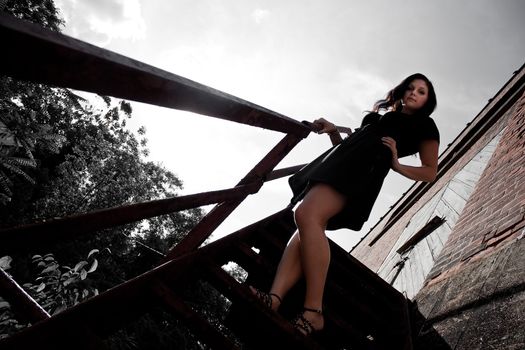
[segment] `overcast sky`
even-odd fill
[[[323,116],[339,125],[358,127],[364,111],[405,77],[415,72],[424,73],[434,82],[439,105],[433,116],[441,132],[440,153],[476,115],[525,61],[525,0],[383,0],[263,1],[235,0],[55,0],[66,22],[65,33],[72,36],[234,95],[298,120],[311,120]],[[146,126],[152,158],[177,174],[185,184],[181,195],[232,187],[282,138],[283,134],[183,112],[133,103],[133,127]],[[216,237],[232,232],[283,208],[288,204],[291,194],[285,178],[267,183],[259,193],[248,198],[217,231]],[[413,182],[391,171],[369,220],[360,232],[341,230],[327,233],[347,251],[366,233]],[[327,136],[311,134],[278,167],[307,163],[331,145]],[[418,158],[410,157],[401,162],[418,165]]]

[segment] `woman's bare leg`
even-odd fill
[[[304,306],[313,309],[322,309],[322,304],[324,289],[330,258],[330,252],[328,242],[325,234],[326,222],[343,208],[345,201],[345,197],[326,184],[316,184],[308,193],[295,212],[295,218],[298,230],[290,240],[284,252],[278,267],[270,292],[283,298],[304,274],[306,281],[306,291]],[[305,312],[304,316],[317,329],[323,328],[324,322],[322,315],[310,312]],[[272,309],[277,310],[280,305],[280,301],[272,295]]]
[[[324,289],[330,260],[330,253],[329,244],[325,233],[326,225],[329,219],[341,211],[345,203],[345,197],[328,185],[322,184],[317,184],[311,188],[302,202],[295,211],[295,218],[300,238],[299,242],[301,267],[306,281],[306,291],[304,303],[304,307],[312,309],[322,310]],[[324,327],[324,319],[322,315],[312,312],[305,311],[303,315],[308,321],[310,321],[315,329],[320,329]]]
[[[282,297],[297,283],[303,274],[301,265],[300,248],[300,238],[297,232],[295,232],[284,251],[279,264],[277,270],[270,292],[279,296]],[[275,298],[274,297],[272,305],[272,310],[277,310],[280,305],[279,299]]]

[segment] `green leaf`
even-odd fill
[[[55,263],[51,265],[44,269],[41,273],[46,273],[51,272],[57,270],[58,266],[59,265]]]
[[[91,266],[87,272],[90,273],[94,272],[97,268],[98,267],[98,263],[97,259],[94,259],[94,260]]]
[[[1,311],[5,309],[9,309],[10,308],[10,304],[8,302],[4,301],[0,302],[0,311]]]
[[[46,284],[44,283],[42,283],[37,287],[36,292],[40,292],[44,290],[46,286]]]
[[[80,262],[76,264],[73,270],[77,272],[89,263],[86,261],[80,261]]]
[[[98,249],[95,249],[91,250],[88,254],[87,258],[89,259],[89,257],[93,254],[98,253],[99,251]]]
[[[53,311],[52,315],[53,314],[54,315],[59,313],[67,309],[67,306],[63,304],[59,306]]]
[[[80,279],[83,280],[87,277],[87,271],[83,269],[80,273]]]
[[[4,257],[0,258],[0,268],[4,269],[2,270],[6,270],[10,269],[11,266],[10,265],[13,259],[9,256],[2,256]]]
[[[89,294],[89,290],[85,289],[83,289],[82,292],[81,298],[84,299],[86,299],[87,298]]]

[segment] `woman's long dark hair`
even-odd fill
[[[415,73],[406,78],[398,85],[388,92],[386,98],[378,101],[374,105],[373,111],[377,112],[381,110],[387,110],[392,108],[395,110],[399,107],[398,105],[403,97],[411,82],[417,79],[424,80],[428,87],[428,98],[426,104],[421,109],[417,111],[417,115],[430,116],[436,108],[437,102],[435,91],[432,83],[426,76],[420,73]]]

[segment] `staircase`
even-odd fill
[[[161,308],[175,314],[202,343],[213,349],[412,349],[406,298],[331,241],[331,260],[325,292],[325,330],[312,337],[305,337],[293,328],[289,322],[301,308],[304,286],[301,282],[285,297],[279,313],[271,312],[253,296],[247,286],[252,285],[263,290],[268,290],[283,250],[295,229],[291,206],[285,209],[212,243],[197,249],[223,220],[249,195],[257,192],[264,182],[291,174],[302,166],[272,170],[298,142],[311,132],[310,126],[229,95],[145,64],[0,13],[0,32],[5,50],[0,73],[16,78],[62,87],[66,87],[183,110],[285,133],[284,137],[234,188],[123,206],[0,231],[0,248],[4,250],[66,239],[71,239],[100,230],[172,212],[220,202],[168,255],[167,261],[158,267],[84,302],[51,317],[40,307],[4,272],[0,270],[0,291],[20,306],[34,325],[0,342],[0,349],[105,349],[104,339],[149,311]],[[228,310],[216,321],[197,311],[188,297],[187,286],[198,281],[213,288],[230,302]],[[223,267],[232,261],[246,271],[246,280],[236,280]]]
[[[213,349],[271,349],[276,348],[299,349],[411,349],[410,333],[406,299],[402,295],[334,243],[330,241],[332,257],[325,295],[325,330],[312,338],[304,337],[292,327],[287,319],[292,318],[302,305],[303,286],[299,285],[287,295],[278,314],[267,309],[249,292],[248,284],[268,290],[282,252],[288,240],[295,230],[291,209],[287,208],[215,242],[164,264],[155,269],[35,325],[0,342],[0,349],[55,348],[66,348],[74,344],[74,348],[100,349],[105,347],[101,340],[153,308],[160,306],[172,312],[186,324],[199,339]],[[184,286],[196,280],[206,282],[232,302],[221,326],[222,332],[210,324],[206,318],[192,309],[184,299]],[[240,283],[221,267],[230,262],[235,262],[248,273],[245,283]]]

